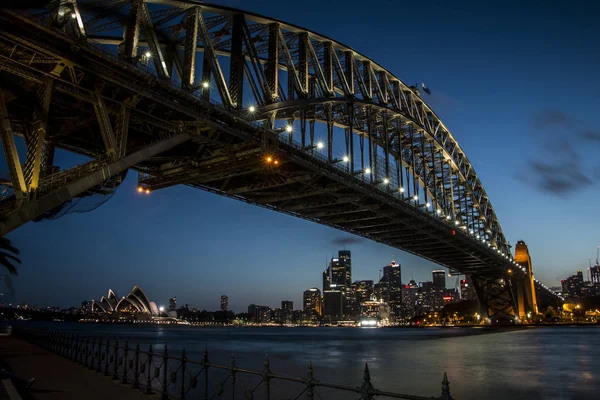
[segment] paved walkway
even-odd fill
[[[30,398],[44,400],[66,399],[105,400],[129,399],[134,400],[154,400],[158,397],[145,395],[140,391],[131,388],[94,371],[83,367],[77,364],[22,340],[13,337],[3,336],[0,339],[0,358],[17,376],[25,378],[35,377],[36,381],[29,390]],[[5,398],[0,390],[0,399]],[[23,395],[24,400],[29,396]]]

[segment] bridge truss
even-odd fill
[[[516,264],[487,194],[468,159],[447,128],[423,100],[418,91],[369,58],[336,41],[296,26],[247,12],[191,1],[159,0],[116,0],[100,1],[65,0],[51,2],[47,8],[16,13],[4,9],[0,15],[4,30],[0,34],[0,106],[2,143],[11,178],[4,181],[6,195],[0,204],[2,234],[55,211],[71,199],[117,186],[128,168],[139,170],[139,190],[152,191],[180,184],[188,185],[344,230],[413,253],[471,277],[491,319],[513,318],[516,308],[511,282],[525,276],[525,270]],[[52,166],[56,147],[89,157],[88,163],[62,171]],[[13,137],[22,136],[27,150],[23,166]]]

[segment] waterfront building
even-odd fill
[[[417,295],[418,287],[417,283],[412,279],[407,285],[403,286],[402,291],[402,317],[406,319],[410,319],[416,315],[417,303]]]
[[[340,290],[332,289],[324,292],[323,297],[323,316],[330,321],[337,321],[343,318],[344,314],[344,293]]]
[[[136,285],[127,295],[119,299],[113,291],[109,289],[107,296],[102,296],[100,301],[92,300],[92,311],[106,316],[125,317],[140,319],[145,319],[157,317],[161,314],[155,302],[150,301],[141,288]]]
[[[370,300],[365,302],[361,303],[360,311],[360,315],[361,319],[375,319],[384,322],[387,326],[390,316],[390,312],[389,307],[386,303],[374,300]]]
[[[585,290],[583,276],[581,269],[576,274],[561,281],[562,285],[563,295],[567,298],[585,298]]]
[[[442,311],[444,304],[444,299],[446,288],[446,272],[443,270],[433,270],[432,273],[432,289],[433,311]]]
[[[364,302],[370,300],[374,289],[373,280],[363,280],[361,281],[357,281],[353,283],[353,289],[355,296],[356,301],[359,305]]]
[[[169,299],[169,311],[176,311],[177,309],[176,303],[177,303],[176,297],[173,297]]]
[[[434,287],[433,282],[428,281],[426,282],[420,282],[417,291],[416,315],[422,315],[433,311],[434,303]]]
[[[253,304],[250,304],[248,307],[249,320],[255,323],[266,323],[271,322],[271,311],[270,307]]]
[[[225,312],[229,310],[228,305],[228,296],[224,295],[222,295],[220,299],[220,310]]]
[[[293,320],[293,302],[291,301],[287,301],[283,300],[281,304],[280,322],[285,323],[291,323]]]
[[[473,284],[470,276],[469,275],[465,275],[465,279],[460,280],[460,294],[461,300],[475,300],[477,299],[477,295]]]
[[[303,308],[304,318],[307,320],[315,321],[319,320],[322,315],[321,293],[319,289],[314,287],[307,290],[303,292]]]
[[[339,250],[337,258],[332,258],[326,271],[323,272],[323,293],[329,290],[336,290],[342,292],[344,308],[342,313],[349,316],[353,315],[358,311],[358,307],[355,301],[355,296],[352,287],[352,279],[351,252],[348,250]]]

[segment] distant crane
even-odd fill
[[[597,247],[596,265],[596,266],[600,266],[600,261],[599,263],[600,255],[600,246]]]

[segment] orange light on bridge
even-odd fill
[[[275,160],[274,163],[276,165],[280,162],[277,160]]]
[[[150,190],[148,189],[146,189],[145,192],[146,194],[150,194]]]
[[[142,187],[138,187],[137,189],[138,193],[142,193],[143,192],[143,188]]]
[[[272,157],[268,156],[266,159],[267,163],[271,163],[272,161]]]
[[[508,271],[506,271],[510,274],[512,274],[512,269],[508,269]]]

